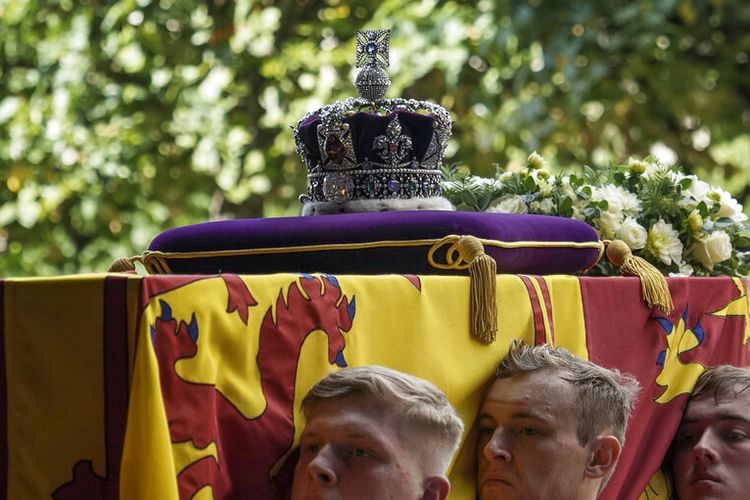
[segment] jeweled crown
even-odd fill
[[[356,65],[360,69],[354,83],[361,97],[336,102],[306,114],[293,130],[298,152],[308,169],[308,190],[300,199],[303,205],[303,215],[337,212],[427,208],[434,209],[452,209],[451,204],[441,196],[441,168],[444,151],[451,132],[452,121],[449,112],[437,104],[411,99],[383,99],[391,83],[385,69],[389,64],[390,30],[371,30],[357,32]]]

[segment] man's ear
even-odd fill
[[[607,435],[595,438],[589,445],[590,452],[588,462],[585,471],[585,476],[591,478],[603,478],[613,470],[618,460],[622,450],[622,446],[616,436]]]
[[[447,497],[450,490],[450,482],[445,476],[430,476],[424,482],[424,490],[420,500],[445,500]]]

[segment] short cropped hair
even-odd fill
[[[621,373],[617,370],[603,367],[574,355],[564,348],[551,346],[547,344],[531,346],[522,341],[514,341],[508,353],[499,363],[495,372],[497,379],[503,379],[540,370],[553,370],[564,380],[571,384],[576,391],[577,403],[573,409],[578,418],[577,436],[579,443],[583,446],[602,432],[612,432],[623,445],[629,416],[633,409],[640,384],[632,377]]]
[[[463,432],[463,423],[444,393],[433,383],[415,376],[384,367],[375,365],[346,368],[330,374],[318,382],[302,400],[302,410],[306,417],[313,407],[322,402],[360,396],[377,399],[394,411],[410,427],[417,430],[422,446],[429,455],[425,460],[434,462],[439,474],[445,473],[458,446]]]
[[[690,399],[701,399],[709,396],[713,396],[717,403],[727,400],[732,401],[737,398],[740,394],[750,389],[750,368],[746,367],[737,367],[729,365],[720,365],[709,368],[701,374],[697,381]]]

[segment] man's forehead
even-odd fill
[[[320,401],[310,407],[307,413],[307,423],[305,429],[305,434],[333,431],[345,432],[352,435],[358,434],[363,436],[372,435],[377,435],[395,428],[397,420],[393,411],[386,404],[371,399],[360,397],[348,397],[344,398]]]
[[[718,399],[714,394],[706,394],[698,398],[691,399],[687,406],[683,420],[684,423],[688,423],[703,419],[737,419],[750,421],[750,391],[745,391],[738,394],[734,397],[728,393],[719,395]]]
[[[572,402],[575,396],[571,385],[562,379],[553,370],[541,370],[524,374],[516,375],[494,381],[483,401],[481,413],[493,413],[500,411],[512,413],[518,416],[535,416],[556,415],[562,410],[572,410]]]

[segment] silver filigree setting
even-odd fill
[[[394,117],[387,127],[386,134],[375,138],[373,144],[373,148],[380,156],[384,161],[394,165],[405,160],[411,152],[412,148],[412,142],[411,137],[402,133],[402,129],[398,118]]]

